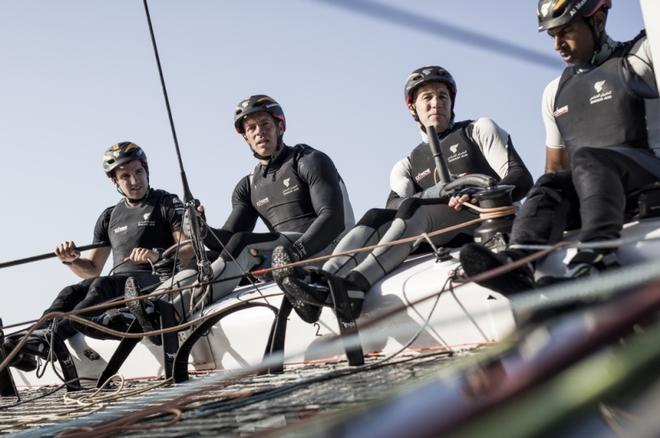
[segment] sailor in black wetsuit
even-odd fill
[[[230,293],[239,283],[239,277],[259,265],[267,265],[273,248],[279,245],[287,245],[296,260],[316,255],[330,253],[344,231],[354,225],[354,217],[345,186],[331,159],[324,153],[301,143],[292,147],[284,144],[283,137],[286,127],[285,117],[281,106],[273,99],[264,95],[253,95],[240,102],[236,109],[234,120],[235,128],[244,138],[258,162],[254,170],[238,182],[232,196],[232,212],[221,229],[208,228],[204,241],[207,247],[220,253],[220,257],[212,263],[214,279],[233,278],[229,280],[214,283],[212,301],[218,300]],[[264,222],[270,233],[252,233],[258,218]]]
[[[451,197],[448,204],[439,198],[443,185],[438,179],[426,132],[426,126],[434,126],[439,134],[442,153],[452,178],[476,173],[489,175],[502,183],[515,186],[513,193],[514,201],[523,198],[532,184],[531,175],[514,149],[509,134],[488,118],[481,118],[475,121],[454,122],[454,106],[456,94],[456,84],[449,72],[438,66],[428,66],[413,71],[405,84],[406,103],[410,113],[418,125],[423,141],[407,157],[395,164],[390,176],[391,192],[385,209],[370,209],[359,222],[341,241],[335,249],[337,253],[377,243],[381,244],[462,223],[479,217],[461,205],[471,198],[467,195]],[[414,248],[412,243],[378,248],[369,253],[358,253],[352,256],[336,256],[322,266],[325,271],[344,277],[355,316],[359,314],[365,293],[380,279],[401,264]],[[324,303],[328,298],[327,287],[306,283],[293,270],[283,269],[275,274],[279,284],[290,296],[298,296],[300,301]],[[470,237],[476,226],[432,238],[434,245],[450,246],[464,244],[464,236]],[[289,258],[284,250],[276,249],[274,263],[286,264]]]
[[[83,257],[73,241],[66,241],[57,245],[54,252],[62,263],[66,265],[84,281],[64,288],[44,314],[57,311],[64,312],[86,308],[124,295],[124,287],[128,277],[132,276],[145,287],[160,281],[152,272],[152,264],[159,260],[162,250],[180,241],[182,236],[181,225],[183,205],[176,195],[149,187],[149,170],[145,153],[140,147],[130,141],[112,145],[103,156],[103,169],[123,197],[116,205],[104,210],[94,227],[94,244],[108,244],[91,250]],[[70,338],[78,331],[97,337],[105,336],[84,326],[64,320],[56,320],[55,332],[62,340]],[[113,267],[109,276],[99,276],[111,252],[113,256]],[[191,259],[191,247],[181,247],[179,255],[186,260]],[[80,316],[91,318],[103,314],[102,310],[84,313]],[[39,342],[33,342],[36,348],[40,347]]]
[[[580,242],[596,242],[617,239],[623,226],[627,195],[660,179],[660,160],[649,147],[645,110],[658,105],[658,96],[651,54],[644,31],[631,41],[624,43],[615,42],[606,34],[605,25],[611,0],[540,0],[538,7],[539,31],[546,31],[553,40],[555,48],[568,65],[561,76],[547,85],[543,97],[543,116],[546,129],[546,173],[535,184],[514,223],[511,244],[547,244],[559,241],[566,229],[579,229]],[[618,265],[615,249],[579,250],[568,264],[565,278],[539,278],[541,284],[585,276]],[[496,255],[475,243],[462,248],[461,258],[466,274],[473,275],[525,256],[529,252],[514,248]],[[515,293],[535,286],[531,265],[482,284],[503,293]]]

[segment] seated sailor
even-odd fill
[[[239,283],[242,275],[259,266],[267,266],[273,249],[279,245],[285,245],[296,260],[315,255],[330,253],[342,234],[354,224],[353,212],[343,181],[331,159],[323,152],[306,145],[287,146],[282,139],[287,125],[282,107],[273,99],[265,95],[253,95],[242,100],[235,109],[234,124],[237,132],[242,135],[257,160],[257,165],[250,174],[240,179],[233,192],[231,213],[222,228],[203,227],[205,245],[221,255],[211,264],[213,287],[210,301],[216,301],[230,294]],[[262,219],[270,233],[253,233],[257,219]]]
[[[376,243],[383,244],[462,223],[478,217],[476,213],[462,206],[471,199],[469,192],[461,193],[447,200],[443,195],[444,182],[438,180],[433,154],[429,148],[428,128],[432,126],[437,130],[442,156],[452,178],[473,174],[483,174],[502,184],[513,186],[512,198],[517,201],[524,197],[532,183],[531,175],[515,150],[508,133],[489,118],[454,122],[454,109],[457,83],[448,71],[438,66],[428,66],[412,71],[405,84],[405,97],[407,109],[416,122],[423,142],[413,149],[410,155],[395,164],[390,175],[390,195],[385,209],[370,209],[353,229],[342,239],[335,249],[336,254]],[[365,294],[375,283],[402,263],[415,248],[412,242],[399,245],[379,247],[368,253],[356,253],[352,255],[339,255],[330,259],[323,265],[323,270],[344,278],[355,316],[359,315]],[[298,310],[309,315],[308,322],[315,321],[320,313],[319,305],[328,303],[328,286],[323,284],[311,284],[303,279],[301,270],[285,268],[273,272],[277,282],[294,304],[299,303]],[[459,245],[469,238],[477,225],[433,237],[433,245]],[[283,246],[273,252],[273,266],[283,266],[296,259],[296,255]]]
[[[658,105],[658,95],[649,44],[643,31],[631,41],[623,43],[613,41],[606,33],[605,26],[611,0],[568,1],[540,0],[537,11],[539,31],[546,31],[553,41],[555,49],[568,65],[561,76],[548,84],[544,91],[542,108],[546,134],[546,173],[535,183],[513,225],[510,249],[496,254],[481,245],[469,244],[462,248],[460,258],[466,274],[472,276],[524,257],[531,251],[513,245],[546,245],[561,241],[564,230],[579,229],[578,241],[600,247],[579,250],[566,267],[565,278],[546,277],[535,281],[533,266],[527,265],[481,284],[504,294],[511,294],[545,284],[586,276],[619,265],[614,246],[607,243],[620,237],[628,201],[631,194],[660,180],[660,160],[649,147],[645,115],[648,105]]]

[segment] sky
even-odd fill
[[[192,193],[205,205],[210,225],[221,226],[229,214],[231,193],[237,181],[254,167],[255,161],[243,139],[233,129],[233,112],[237,103],[248,94],[268,94],[280,102],[287,117],[286,144],[306,143],[330,155],[346,183],[357,219],[369,208],[384,206],[391,166],[419,144],[420,135],[404,104],[403,85],[410,71],[430,63],[444,66],[453,74],[459,87],[455,107],[457,120],[489,117],[510,133],[513,143],[535,178],[541,175],[545,156],[540,104],[543,87],[564,68],[547,35],[536,31],[535,0],[490,1],[486,0],[287,0],[275,1],[150,0],[150,8],[185,169]],[[1,220],[0,263],[48,252],[65,239],[83,245],[91,243],[94,224],[103,209],[116,203],[120,197],[101,169],[101,156],[111,144],[131,140],[147,151],[152,186],[182,195],[181,177],[141,0],[0,0],[0,183],[5,192]],[[3,298],[0,315],[6,325],[38,317],[62,287],[80,280],[55,258],[0,270]],[[609,34],[619,40],[631,39],[644,26],[637,0],[615,0],[608,22]]]

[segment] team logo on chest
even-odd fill
[[[459,150],[460,144],[456,144],[452,145],[448,148],[451,154],[447,158],[447,162],[450,163],[467,157],[468,153],[467,150]]]
[[[155,221],[150,219],[152,212],[148,212],[141,215],[143,220],[138,221],[138,227],[146,227],[155,226]]]
[[[596,94],[591,96],[590,101],[591,105],[612,99],[612,94],[613,94],[612,90],[606,80],[602,80],[594,83],[593,87],[596,93]]]
[[[296,184],[292,186],[291,187],[291,183],[290,178],[286,178],[282,180],[282,182],[285,188],[282,192],[283,195],[286,196],[299,190],[299,186]]]

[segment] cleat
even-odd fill
[[[496,254],[490,250],[483,246],[475,243],[470,243],[463,246],[460,251],[460,259],[464,272],[468,277],[472,277],[482,273],[505,265],[511,263],[512,259],[503,252]],[[478,282],[479,285],[503,294],[504,295],[510,295],[526,291],[535,288],[535,284],[531,266],[524,266],[522,267],[500,275],[494,278]]]

